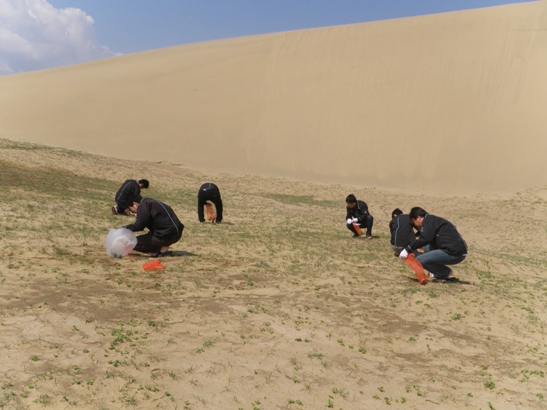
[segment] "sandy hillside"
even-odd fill
[[[0,137],[69,148],[121,158],[169,162],[216,171],[297,177],[314,181],[333,182],[435,193],[470,193],[492,191],[514,191],[547,185],[547,117],[544,110],[547,105],[547,0],[519,4],[411,18],[241,38],[175,47],[58,69],[0,77]]]
[[[539,410],[547,408],[546,298],[547,294],[547,190],[530,189],[508,197],[478,195],[465,197],[413,195],[339,184],[331,185],[277,178],[205,173],[175,164],[124,160],[0,139],[0,306],[0,409],[30,409],[312,410],[325,409],[347,410],[382,409],[424,410],[455,409]],[[145,176],[152,182],[146,194],[170,204],[185,225],[183,239],[173,246],[174,256],[162,258],[166,271],[144,271],[142,265],[151,259],[136,252],[121,260],[107,257],[103,243],[108,230],[129,223],[132,218],[110,214],[114,193],[124,179]],[[392,254],[387,226],[391,210],[397,206],[407,210],[417,204],[454,222],[470,247],[469,257],[454,268],[458,282],[418,284],[412,272]],[[372,240],[352,238],[344,223],[344,198],[350,192],[367,201],[375,220]],[[200,183],[212,179],[220,185],[226,207],[223,224],[197,223],[196,194]]]

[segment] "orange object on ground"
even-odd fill
[[[416,274],[417,279],[420,284],[425,284],[427,280],[428,276],[420,262],[416,260],[413,253],[410,253],[407,258],[404,259],[404,261]]]
[[[211,222],[215,220],[216,219],[216,215],[213,209],[213,208],[212,204],[208,203],[207,202],[205,206],[206,208],[206,219]]]
[[[359,225],[358,225],[354,223],[353,226],[358,235],[361,236],[363,235],[362,231]]]
[[[161,260],[152,260],[154,261],[147,262],[143,264],[143,269],[147,271],[152,270],[165,270],[165,266],[162,265],[160,261]]]

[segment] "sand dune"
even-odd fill
[[[162,49],[68,67],[2,77],[0,81],[0,137],[57,146],[120,158],[171,162],[214,171],[284,176],[314,181],[339,182],[365,186],[443,194],[512,191],[547,185],[547,117],[544,112],[547,105],[547,0],[420,17],[231,39]]]

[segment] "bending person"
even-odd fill
[[[176,215],[171,207],[157,200],[150,198],[144,198],[139,202],[134,202],[129,209],[137,215],[134,223],[124,227],[134,232],[140,232],[146,228],[150,231],[137,237],[137,244],[134,249],[135,251],[147,253],[154,257],[165,256],[170,246],[179,241],[182,235],[184,227]]]
[[[204,207],[208,201],[212,202],[215,206],[216,216],[213,222],[220,223],[223,218],[223,205],[219,189],[215,184],[211,183],[205,183],[199,189],[197,198],[198,200],[198,218],[201,223],[205,222],[204,211]]]
[[[398,208],[392,211],[392,219],[389,223],[389,227],[391,234],[391,241],[390,239],[391,246],[396,256],[399,256],[400,252],[409,245],[412,246],[416,241],[416,236],[418,235],[408,214],[404,214],[402,210]]]
[[[145,179],[139,180],[126,180],[122,185],[117,192],[115,196],[115,201],[116,205],[112,209],[112,214],[123,214],[128,215],[130,214],[129,207],[135,202],[140,202],[142,198],[140,194],[142,189],[147,189],[149,186],[149,181]]]

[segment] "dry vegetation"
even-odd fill
[[[547,409],[547,312],[547,188],[498,197],[430,197],[351,186],[316,185],[302,181],[245,176],[207,174],[173,164],[124,161],[64,150],[0,140],[0,249],[1,356],[0,409],[72,408],[77,409],[161,408],[168,409],[361,409],[384,408],[417,409],[461,408],[480,409]],[[146,272],[141,265],[150,259],[136,253],[119,260],[106,256],[103,241],[109,230],[127,224],[128,217],[110,215],[113,197],[121,181],[131,178],[149,178],[152,187],[144,194],[170,204],[186,226],[182,241],[174,246],[175,256],[163,258],[166,271]],[[470,257],[455,268],[459,283],[419,285],[409,270],[390,252],[388,225],[389,212],[397,206],[405,210],[417,205],[454,222],[470,246]],[[344,224],[344,197],[351,192],[367,202],[375,219],[374,240],[352,239]],[[209,179],[220,186],[226,209],[225,224],[198,224],[195,207],[198,186]]]

